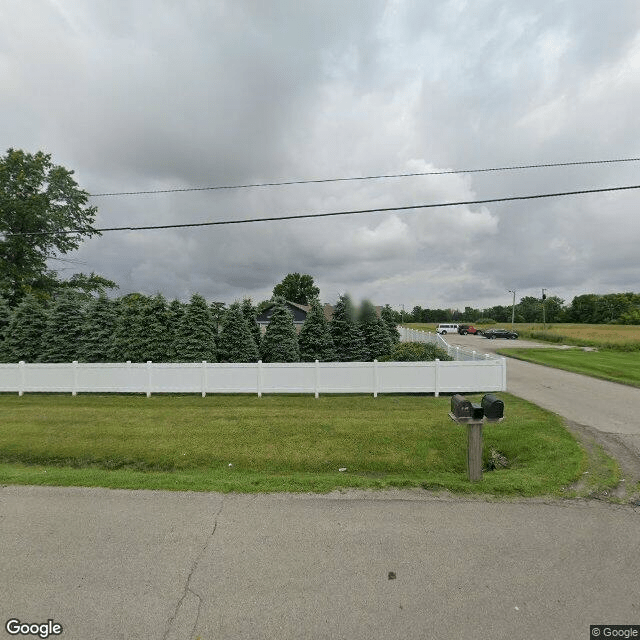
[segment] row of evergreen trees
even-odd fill
[[[187,304],[174,299],[170,304],[160,293],[152,298],[135,293],[116,300],[101,296],[88,301],[69,291],[63,291],[49,306],[33,296],[27,296],[11,311],[0,298],[0,362],[70,362],[76,360],[82,362],[200,362],[254,362],[261,359],[265,362],[332,361],[368,361],[388,355],[399,338],[391,309],[386,307],[379,318],[374,306],[365,300],[357,314],[349,296],[342,296],[337,303],[332,320],[327,322],[321,304],[315,299],[298,336],[284,299],[275,299],[275,308],[266,332],[262,337],[256,321],[257,311],[249,299],[234,303],[224,310],[219,302],[209,305],[201,295],[195,293]]]

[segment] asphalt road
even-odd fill
[[[422,491],[312,495],[232,495],[37,487],[4,487],[0,489],[1,511],[0,598],[3,622],[12,618],[28,624],[51,619],[63,627],[61,638],[102,640],[139,639],[211,640],[216,639],[406,639],[499,638],[587,640],[590,624],[640,624],[639,509],[594,501],[550,502],[489,502],[438,497]]]
[[[347,492],[327,495],[232,495],[69,488],[0,486],[0,637],[39,637],[8,634],[5,621],[62,624],[62,639],[173,639],[177,640],[250,639],[433,639],[478,638],[587,640],[590,624],[640,624],[640,508],[591,500],[491,502],[435,495],[424,491]],[[508,389],[555,410],[587,402],[594,389],[581,387],[571,378],[550,378],[552,369],[537,373],[537,367],[508,361]],[[588,410],[585,418],[619,435],[636,437],[637,422],[622,411],[607,422]],[[610,391],[597,385],[605,406]],[[463,336],[482,348],[482,339]]]

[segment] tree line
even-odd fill
[[[447,309],[429,309],[416,306],[409,312],[395,312],[396,322],[411,322],[430,323],[453,322],[485,323],[490,322],[506,323],[511,321],[513,312],[514,322],[525,323],[547,322],[552,323],[576,323],[599,324],[607,323],[628,324],[640,324],[640,293],[625,293],[595,294],[585,294],[574,297],[570,305],[566,305],[564,300],[556,296],[550,296],[545,299],[529,296],[523,297],[515,307],[511,305],[500,305],[482,309],[465,307],[464,311]]]
[[[203,296],[195,293],[187,304],[175,299],[169,303],[161,294],[150,296],[134,293],[113,300],[102,293],[96,297],[79,295],[76,291],[63,289],[47,300],[27,293],[13,309],[0,297],[0,361],[5,362],[128,362],[255,362],[259,359],[265,362],[365,361],[390,357],[399,340],[394,313],[387,304],[379,316],[372,302],[364,301],[357,310],[347,294],[339,298],[330,321],[325,318],[324,310],[317,298],[311,299],[309,313],[298,335],[283,297],[274,297],[272,317],[263,336],[256,321],[257,309],[248,298],[227,306],[218,302],[207,303]]]

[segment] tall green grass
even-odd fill
[[[466,427],[454,424],[448,417],[450,398],[425,396],[326,396],[316,399],[311,396],[152,396],[70,396],[36,394],[21,397],[0,395],[0,482],[225,491],[326,491],[342,487],[409,486],[511,495],[556,494],[580,476],[588,464],[586,455],[563,426],[560,418],[516,397],[502,394],[507,409],[505,422],[484,427],[485,457],[493,447],[508,459],[510,467],[485,473],[482,483],[470,484],[466,474]]]

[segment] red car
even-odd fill
[[[477,334],[478,330],[474,327],[472,325],[460,324],[458,328],[458,333],[462,335],[471,334]]]

